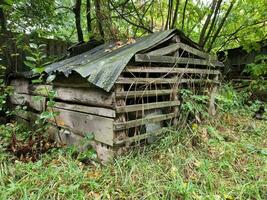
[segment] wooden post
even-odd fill
[[[216,95],[218,88],[217,83],[219,80],[219,75],[216,75],[214,78],[214,82],[212,86],[211,87],[210,94],[209,107],[208,111],[211,116],[214,116],[216,113],[215,101]]]
[[[115,88],[115,100],[116,106],[126,106],[126,103],[124,99],[123,98],[117,99],[116,97],[116,93],[119,92],[124,92],[124,86],[120,84],[117,84]],[[125,130],[116,131],[114,136],[114,140],[122,140],[126,138],[127,138],[127,129]],[[125,113],[117,113],[116,116],[115,122],[126,122],[126,120]],[[116,150],[116,154],[119,155],[123,153],[124,152],[124,148],[120,147],[120,148]]]

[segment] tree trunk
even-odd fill
[[[100,35],[101,35],[102,39],[104,39],[104,35],[105,37],[102,23],[102,18],[101,9],[100,0],[94,0],[95,5],[95,9],[97,21],[98,26]]]
[[[165,26],[165,30],[169,29],[170,27],[172,16],[172,10],[173,4],[173,0],[169,0],[168,7],[168,12]]]
[[[84,40],[83,38],[83,34],[81,26],[81,0],[76,0],[75,7],[74,6],[73,11],[75,15],[75,20],[77,33],[78,39],[79,42],[83,42]]]
[[[188,2],[188,0],[186,0],[185,3],[183,11],[182,24],[182,32],[184,28],[185,14],[186,9]]]
[[[201,31],[200,37],[199,40],[199,44],[202,48],[203,47],[204,39],[205,34],[209,24],[212,16],[214,12],[217,0],[213,0],[212,3],[211,7],[211,11],[208,15],[203,27]]]
[[[87,29],[89,41],[92,37],[92,30],[91,15],[91,0],[86,0],[86,13],[87,25]]]
[[[212,21],[207,34],[205,38],[204,36],[203,42],[201,46],[204,47],[206,44],[210,36],[210,34],[211,34],[216,23],[216,20],[219,13],[219,10],[221,6],[222,0],[219,0],[217,3],[214,14]]]
[[[180,1],[181,0],[176,0],[176,4],[175,9],[173,16],[171,27],[172,28],[174,28],[177,22],[178,12]]]
[[[2,4],[3,6],[4,0],[0,0],[0,19],[1,31],[0,30],[1,33],[5,33],[7,31],[6,24],[6,20],[3,8],[1,6]]]
[[[208,52],[210,52],[212,48],[213,44],[218,36],[224,24],[224,23],[229,15],[236,1],[237,0],[232,0],[228,9],[226,13],[218,27],[218,28],[214,34],[211,41],[209,45]]]

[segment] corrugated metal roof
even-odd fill
[[[141,38],[137,39],[134,44],[129,44],[111,51],[106,51],[116,45],[101,45],[89,51],[73,57],[68,58],[64,60],[51,64],[47,66],[45,71],[48,73],[57,72],[63,72],[67,76],[73,71],[75,71],[85,78],[91,83],[109,92],[120,74],[123,70],[132,57],[138,52],[150,48],[163,42],[169,39],[174,35],[177,30],[165,30],[167,31],[157,32]]]

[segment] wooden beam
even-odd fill
[[[68,102],[95,106],[99,106],[103,107],[112,108],[113,106],[112,98],[112,94],[97,88],[74,88],[58,87],[52,88],[52,86],[46,85],[33,85],[31,88],[30,93],[38,95],[47,96],[47,90],[54,90],[56,93],[55,99],[56,99]]]
[[[199,50],[195,48],[191,47],[190,46],[183,43],[180,43],[178,44],[180,48],[187,52],[191,53],[202,58],[204,58],[208,60],[211,60],[216,62],[217,59],[215,59],[217,58],[209,54]]]
[[[179,57],[165,56],[151,56],[144,54],[136,54],[135,57],[135,61],[138,62],[158,63],[166,63],[181,64],[196,65],[200,65],[217,67],[221,67],[225,66],[221,63],[222,62],[209,60],[190,58]]]
[[[179,77],[175,78],[131,78],[119,77],[116,82],[116,84],[163,84],[186,83],[192,83],[205,82],[209,82],[213,83],[215,81],[208,79],[180,79]]]
[[[164,128],[160,129],[155,131],[142,134],[131,137],[125,138],[127,139],[120,140],[116,140],[114,141],[114,145],[123,145],[121,144],[136,142],[147,138],[151,136],[156,136],[160,135],[164,133]]]
[[[166,55],[173,52],[178,51],[176,50],[181,49],[196,56],[198,56],[205,59],[210,60],[216,61],[217,60],[216,57],[204,52],[190,46],[186,44],[180,42],[178,43],[172,44],[168,46],[146,53],[145,54],[149,56],[161,56]]]
[[[67,110],[57,108],[53,108],[54,112],[58,112],[60,114],[55,117],[56,119],[56,123],[58,126],[67,128],[76,133],[84,136],[88,133],[92,133],[94,134],[94,138],[95,140],[111,146],[113,146],[113,124],[114,120],[110,118],[107,118],[89,114]],[[51,121],[55,123],[55,119],[51,119]]]
[[[14,88],[15,92],[19,93],[28,94],[29,81],[25,79],[13,79],[15,80],[11,80],[10,85]]]
[[[149,123],[154,123],[166,120],[171,119],[177,116],[176,115],[175,113],[171,113],[169,114],[156,115],[140,119],[134,120],[129,121],[120,123],[114,123],[114,130],[117,131],[126,129],[130,128],[135,127]]]
[[[176,43],[174,44],[172,44],[170,45],[156,50],[146,53],[146,55],[151,56],[155,56],[166,55],[170,53],[174,52],[178,50],[180,46]]]
[[[10,96],[10,102],[15,105],[27,106],[28,107],[41,112],[45,110],[46,104],[46,98],[42,96],[33,96],[26,94],[19,94],[15,92],[14,94]]]
[[[222,73],[218,70],[203,69],[189,68],[181,68],[171,67],[173,68],[167,67],[142,67],[132,66],[128,66],[127,68],[126,66],[125,72],[140,73],[177,73],[182,74],[180,73],[197,74],[208,74],[217,75]]]
[[[75,104],[71,104],[60,102],[56,102],[54,106],[56,108],[62,109],[79,112],[91,114],[101,116],[112,118],[115,118],[115,110],[105,108],[89,106],[79,105]]]
[[[129,91],[119,92],[115,93],[116,98],[129,98],[140,97],[147,96],[145,97],[152,96],[159,96],[171,94],[174,91],[171,89],[168,89],[164,90],[152,90],[136,91]]]
[[[82,104],[96,106],[111,108],[113,107],[112,94],[112,93],[105,92],[104,90],[97,88],[93,87],[87,88],[82,88],[60,87],[54,87],[51,85],[43,85],[45,84],[35,85],[33,84],[29,85],[27,81],[17,79],[19,80],[13,80],[12,85],[14,88],[15,92],[19,94],[25,94],[41,96],[47,97],[48,95],[48,91],[55,91],[56,93],[55,99],[73,103],[77,103]]]
[[[169,107],[176,106],[180,105],[180,101],[176,100],[178,101],[170,101],[158,102],[154,103],[140,104],[124,106],[120,106],[116,107],[116,112],[119,113],[123,113],[132,112],[140,110],[147,110],[159,108]]]
[[[15,115],[27,121],[31,122],[32,123],[28,125],[32,126],[29,128],[32,128],[35,123],[34,123],[38,118],[39,116],[40,115],[29,111],[20,110],[16,110],[15,113]]]

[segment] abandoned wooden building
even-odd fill
[[[263,55],[267,55],[267,39],[256,43],[252,43],[249,45],[251,50],[247,50],[242,46],[236,48],[228,49],[221,51],[217,53],[218,57],[218,61],[219,60],[223,62],[225,66],[223,70],[223,74],[225,78],[225,79],[230,80],[237,81],[251,79],[250,75],[246,72],[246,68],[248,64],[254,63],[257,56]]]
[[[51,84],[31,84],[31,76],[13,76],[11,83],[15,89],[15,94],[10,98],[13,104],[28,105],[28,110],[22,114],[18,114],[18,118],[30,121],[39,114],[47,109],[47,93],[43,92],[40,88],[52,89],[56,92],[54,110],[59,113],[52,122],[60,128],[62,140],[69,144],[77,143],[87,134],[94,133],[94,146],[100,159],[106,160],[115,153],[119,154],[124,149],[139,141],[143,141],[154,134],[158,134],[161,127],[174,122],[179,114],[180,104],[179,89],[191,87],[203,92],[207,87],[210,91],[210,112],[214,112],[214,92],[219,81],[221,63],[214,57],[201,50],[197,45],[178,30],[168,30],[159,32],[134,40],[123,43],[105,44],[98,46],[91,50],[55,63],[48,65],[45,70],[47,75],[56,73],[56,77]],[[38,101],[33,101],[36,95],[41,96]]]

